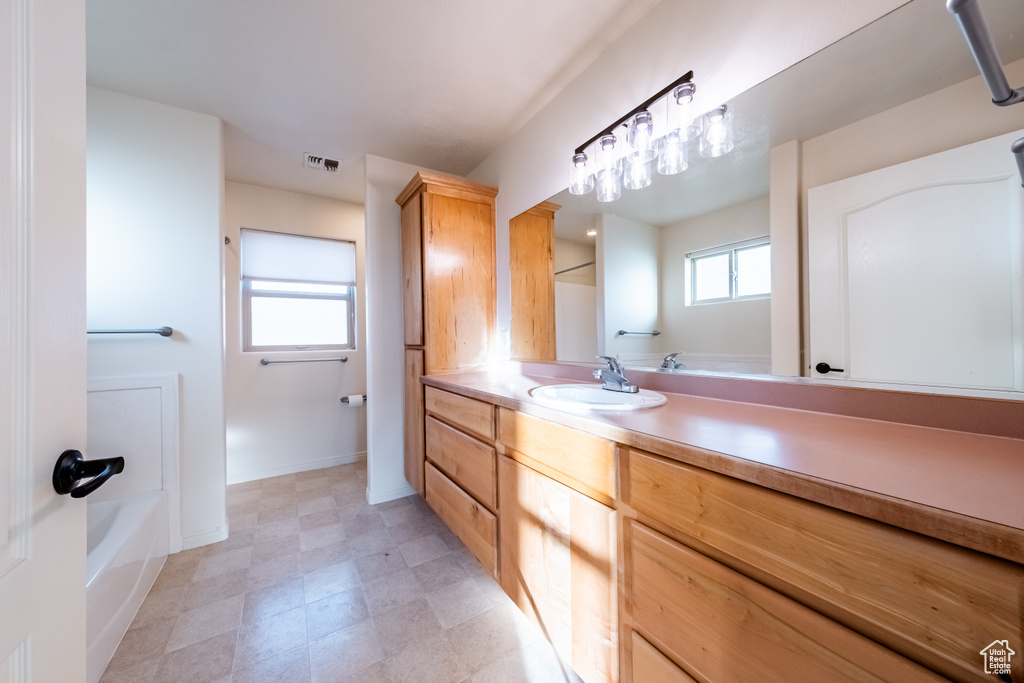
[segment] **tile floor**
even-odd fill
[[[231,537],[222,542],[170,556],[103,676],[102,683],[229,683],[517,683],[580,682],[571,669],[563,669],[550,647],[464,547],[418,495],[370,507],[365,501],[365,462],[229,486],[227,497]]]

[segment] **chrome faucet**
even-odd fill
[[[623,369],[617,358],[610,356],[598,356],[596,357],[605,360],[608,364],[609,368],[598,368],[593,371],[593,376],[603,381],[603,389],[613,391],[629,393],[638,393],[639,387],[631,383],[625,378]]]
[[[666,355],[660,367],[663,369],[673,370],[680,369],[685,369],[686,367],[685,363],[675,361],[676,356],[684,352],[676,352]]]

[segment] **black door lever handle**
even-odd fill
[[[58,459],[55,466],[52,480],[55,491],[62,495],[70,493],[72,498],[81,498],[91,493],[97,489],[111,477],[122,472],[124,468],[124,457],[118,457],[86,461],[79,450],[65,450]],[[80,479],[90,478],[88,482],[76,487]]]
[[[827,374],[830,372],[844,372],[844,369],[831,367],[828,363],[824,362],[820,362],[815,366],[815,370],[819,373],[823,374]]]

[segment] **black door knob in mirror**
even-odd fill
[[[844,369],[840,368],[835,368],[831,367],[828,363],[824,362],[820,362],[815,366],[815,370],[819,373],[823,374],[827,374],[830,372],[844,372]]]
[[[118,457],[86,461],[79,450],[65,450],[57,460],[54,470],[52,480],[55,491],[62,495],[70,493],[72,498],[81,498],[91,493],[97,489],[111,477],[122,472],[124,468],[124,457]],[[90,478],[84,485],[76,486],[80,479]]]

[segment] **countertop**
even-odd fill
[[[793,409],[663,392],[669,400],[665,406],[633,412],[571,413],[542,406],[530,397],[529,390],[540,385],[576,382],[555,377],[498,372],[469,372],[423,376],[424,384],[502,406],[756,484],[1024,564],[1024,440]]]

